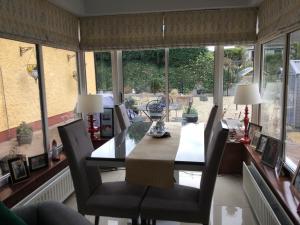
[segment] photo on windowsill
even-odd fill
[[[250,146],[255,149],[256,149],[259,141],[260,140],[261,132],[257,131],[256,131],[253,136],[251,140]]]
[[[270,137],[269,137],[264,150],[262,157],[262,163],[274,169],[276,166],[278,158],[282,149],[282,145],[280,140]]]
[[[8,160],[8,162],[10,174],[12,184],[17,183],[26,179],[30,176],[26,161],[25,162],[22,158],[16,157],[18,158],[15,158]]]
[[[263,134],[261,134],[258,142],[256,147],[256,151],[260,153],[263,153],[265,149],[268,139],[268,136]]]
[[[291,189],[293,194],[300,200],[300,170],[299,172],[300,168],[300,162],[299,162],[296,170],[291,183]]]

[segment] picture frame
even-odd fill
[[[280,153],[282,148],[281,141],[277,139],[270,137],[268,137],[268,142],[267,140],[266,146],[263,152],[262,159],[262,163],[274,169],[276,166]]]
[[[20,182],[29,178],[30,176],[26,160],[22,159],[24,158],[17,157],[8,160],[8,164],[9,168],[10,176],[12,184]]]
[[[256,147],[256,151],[259,151],[257,152],[263,153],[266,146],[268,140],[268,136],[266,135],[262,134],[261,133],[260,138],[258,142]]]
[[[250,146],[254,148],[255,150],[257,147],[257,145],[260,139],[261,133],[262,132],[256,131],[254,134],[253,138],[251,139]]]
[[[43,168],[48,167],[49,163],[48,154],[44,153],[44,154],[37,155],[32,157],[28,157],[29,166],[29,170],[31,171],[35,171]]]
[[[300,200],[300,162],[299,162],[296,170],[292,179],[291,186],[292,193]]]
[[[261,132],[262,130],[262,126],[259,125],[254,123],[250,122],[248,126],[248,135],[250,140],[252,140],[253,137],[255,132]]]
[[[104,108],[104,112],[100,114],[100,137],[107,138],[112,138],[114,135],[114,115],[113,113],[114,109],[112,108]]]

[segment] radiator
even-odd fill
[[[252,209],[260,225],[294,225],[290,219],[274,195],[253,164],[248,167],[244,162],[243,169],[243,188]]]
[[[72,194],[74,190],[73,183],[69,167],[66,167],[66,168],[57,174],[37,189],[18,203],[12,208],[14,208],[25,205],[37,203],[49,200],[52,200],[62,202]]]

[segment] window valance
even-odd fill
[[[52,44],[59,47],[74,49],[78,49],[79,44],[78,35],[78,18],[70,13],[52,4],[45,0],[1,0],[0,9],[0,35],[5,37],[37,43],[43,43]]]
[[[120,15],[89,17],[80,18],[81,40],[80,47],[85,50],[129,49],[180,46],[193,46],[223,44],[235,44],[254,43],[256,39],[257,8],[246,8],[244,9],[231,9],[209,10],[187,11],[177,12],[155,13]]]
[[[271,39],[276,36],[299,29],[300,29],[300,0],[264,0],[259,9],[258,17],[259,19],[259,40]]]

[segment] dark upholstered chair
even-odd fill
[[[212,140],[209,145],[207,163],[203,172],[200,185],[200,189],[175,184],[173,188],[169,189],[165,189],[150,187],[142,203],[141,210],[141,217],[143,221],[148,220],[168,220],[182,222],[201,223],[205,225],[209,225],[210,210],[215,183],[220,162],[228,134],[227,126],[224,123],[220,122],[215,126]]]
[[[79,213],[69,208],[61,203],[52,201],[47,201],[45,202],[39,203],[32,205],[25,206],[12,210],[16,215],[22,218],[24,222],[28,225],[91,225],[91,223]]]
[[[97,167],[87,167],[85,160],[88,155],[89,157],[94,149],[85,127],[83,120],[78,120],[71,123],[58,127],[63,146],[66,153],[70,168],[76,195],[78,210],[82,215],[95,215],[95,224],[98,224],[99,220],[99,216],[104,216],[124,218],[130,218],[133,220],[133,224],[136,224],[139,216],[140,207],[146,188],[142,186],[132,185],[125,181],[119,182],[114,182],[102,183],[101,178]]]
[[[122,105],[115,105],[115,110],[119,123],[121,130],[124,130],[130,126],[130,122],[127,112],[127,110],[124,104],[120,104]]]
[[[213,127],[216,117],[218,109],[218,106],[216,105],[214,105],[210,112],[209,117],[204,131],[204,135],[205,157],[206,160],[207,154],[208,146],[211,139]]]

